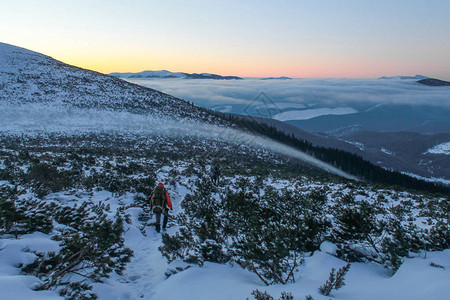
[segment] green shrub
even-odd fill
[[[32,183],[33,190],[40,199],[49,193],[61,191],[71,186],[72,180],[67,171],[59,171],[55,166],[49,165],[45,163],[38,163],[32,165],[28,170],[27,176],[27,180]]]

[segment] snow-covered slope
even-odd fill
[[[249,144],[254,147],[288,155],[308,162],[328,171],[350,178],[354,178],[335,168],[299,151],[269,140],[238,130],[232,129],[230,124],[208,111],[185,101],[151,89],[129,83],[113,77],[68,65],[41,54],[6,44],[0,44],[1,57],[0,80],[0,132],[11,134],[30,134],[63,132],[67,134],[117,132],[133,135],[137,134],[146,136],[165,135],[184,137],[211,138],[237,144]],[[214,76],[208,73],[203,76]]]
[[[295,282],[265,286],[257,275],[235,263],[222,264],[207,262],[201,267],[178,260],[168,263],[158,249],[163,244],[161,234],[157,233],[151,224],[153,220],[141,193],[134,191],[123,193],[113,192],[97,187],[92,190],[76,189],[47,195],[42,201],[26,188],[19,197],[19,202],[30,202],[35,199],[44,203],[67,207],[76,207],[83,203],[92,206],[108,205],[107,214],[111,219],[119,211],[128,220],[124,225],[124,244],[134,250],[134,256],[122,274],[113,274],[102,282],[91,282],[94,292],[102,299],[114,300],[125,299],[247,299],[255,289],[268,292],[277,298],[282,292],[291,292],[295,299],[304,299],[306,295],[312,295],[316,299],[331,299],[320,294],[318,289],[327,279],[331,268],[340,268],[347,263],[336,256],[336,246],[328,242],[323,242],[318,250],[305,253],[302,261],[295,273]],[[410,253],[395,274],[376,263],[353,262],[345,280],[346,284],[342,289],[333,292],[333,299],[444,299],[450,274],[450,250],[431,252]],[[38,256],[53,251],[60,252],[59,242],[50,239],[66,229],[64,225],[54,222],[55,230],[48,234],[37,232],[20,236],[17,240],[10,236],[0,237],[0,290],[11,299],[59,299],[55,291],[31,291],[42,282],[37,277],[20,273],[20,266],[33,262]],[[412,222],[421,229],[430,229],[436,222],[428,217],[433,214],[424,203],[434,206],[444,203],[445,199],[435,199],[425,196],[387,190],[376,190],[372,187],[356,186],[337,183],[327,183],[326,190],[328,220],[334,220],[333,207],[343,200],[354,196],[356,201],[376,204],[380,211],[387,210],[394,205],[403,207],[410,219],[402,223]],[[173,183],[166,185],[174,205],[173,217],[184,212],[183,202],[188,194],[195,194],[198,175],[204,172],[199,165],[192,166],[192,161],[173,161],[155,169],[156,180],[165,182],[173,176]],[[86,156],[76,159],[84,161],[83,177],[96,176],[109,173],[108,165],[112,165],[117,170],[133,163],[145,167],[155,165],[158,161],[115,156]],[[323,188],[323,182],[304,178],[284,180],[268,177],[263,181],[264,186],[270,186],[278,190],[294,190],[299,186],[305,194]],[[225,186],[236,184],[246,176],[224,176],[221,186],[213,189],[212,201],[218,201],[227,192]],[[61,153],[31,152],[30,156],[45,161],[52,153],[52,159],[62,158]],[[173,235],[180,230],[175,217],[169,223],[168,234]],[[116,175],[130,178],[145,179],[145,174],[131,174],[127,176],[122,173]],[[252,176],[246,179],[255,183],[257,178]],[[14,167],[27,168],[15,162]],[[0,188],[10,185],[3,181]],[[388,217],[379,213],[379,219]],[[78,280],[75,274],[70,280]]]
[[[0,43],[0,105],[9,104],[42,103],[48,103],[52,105],[76,106],[76,107],[115,110],[126,110],[141,113],[149,113],[155,116],[185,118],[201,120],[212,120],[213,117],[202,109],[192,105],[185,101],[149,88],[138,86],[118,79],[114,77],[68,65],[41,54],[8,44]]]

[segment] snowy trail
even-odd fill
[[[151,297],[153,285],[157,282],[163,280],[160,275],[164,273],[163,264],[158,262],[164,260],[159,253],[158,248],[161,242],[160,236],[157,235],[153,228],[146,227],[146,231],[150,233],[147,236],[140,239],[139,244],[134,245],[135,256],[127,267],[127,283],[126,287],[130,290],[124,295],[134,293],[134,296],[129,299],[139,298],[150,299]]]
[[[215,300],[244,299],[251,296],[251,292],[256,289],[266,291],[277,297],[284,291],[291,292],[295,299],[304,299],[309,293],[317,300],[327,300],[331,298],[319,294],[318,289],[327,279],[331,268],[341,268],[345,262],[330,254],[333,250],[333,245],[320,247],[321,250],[305,255],[305,261],[299,268],[296,282],[284,285],[279,284],[265,286],[255,274],[236,265],[207,263],[202,267],[195,266],[171,276],[167,280],[164,272],[179,265],[181,261],[174,261],[169,265],[158,249],[161,244],[161,235],[151,226],[144,227],[146,236],[138,229],[144,224],[138,219],[143,209],[134,205],[136,194],[127,193],[119,197],[106,190],[97,190],[92,193],[81,192],[76,194],[56,193],[45,199],[59,202],[64,205],[71,205],[87,201],[96,204],[102,202],[111,205],[111,216],[120,206],[128,206],[125,212],[131,216],[131,224],[125,224],[125,244],[134,250],[134,256],[122,275],[113,274],[103,283],[93,283],[93,290],[101,299],[114,300],[132,300],[136,299],[157,300],[189,299],[202,300]],[[369,263],[353,263],[346,279],[346,285],[341,289],[334,292],[334,299],[359,300],[394,299],[398,300],[425,299],[446,299],[450,277],[450,249],[445,251],[414,254],[409,258],[405,258],[401,267],[393,276],[381,266]],[[0,240],[0,259],[0,284],[1,297],[7,294],[7,299],[62,299],[53,291],[34,292],[30,289],[39,279],[19,274],[17,265],[31,255],[28,250],[38,249],[49,251],[59,245],[48,236],[42,233],[36,232],[16,240],[6,239]],[[180,175],[175,186],[165,185],[171,196],[174,207],[173,215],[182,212],[181,203],[189,189],[191,179]],[[280,189],[293,184],[288,181],[269,181],[268,184]],[[169,168],[164,168],[157,175],[158,179],[164,182],[163,178],[169,178],[168,172]],[[411,197],[406,194],[395,201],[390,198],[391,203],[399,203]],[[168,234],[173,234],[178,228],[169,222]],[[10,292],[12,287],[21,292]],[[311,188],[316,188],[312,182]]]
[[[115,275],[104,284],[100,284],[95,286],[94,290],[101,299],[121,300],[130,299],[152,299],[153,289],[154,285],[164,280],[164,272],[167,268],[167,264],[157,249],[161,243],[161,235],[157,233],[152,226],[146,226],[144,230],[148,233],[145,237],[135,225],[131,225],[125,236],[125,242],[128,247],[132,248],[134,252],[134,256],[128,264],[122,276]]]
[[[274,295],[279,295],[284,291],[292,292],[296,299],[303,299],[305,295],[312,294],[315,299],[330,299],[318,293],[318,287],[325,282],[331,268],[341,268],[345,262],[323,251],[316,251],[313,255],[305,257],[305,262],[299,269],[301,275],[296,283],[284,285],[274,285],[267,287],[262,284],[255,274],[236,266],[208,263],[202,268],[194,267],[174,275],[166,279],[165,272],[174,265],[168,265],[157,248],[161,245],[161,234],[157,233],[151,225],[144,228],[148,236],[143,235],[138,228],[140,223],[137,219],[137,214],[143,211],[138,208],[132,208],[130,212],[134,216],[133,221],[125,235],[127,245],[135,251],[134,257],[128,265],[124,275],[108,282],[109,286],[104,284],[95,289],[100,299],[122,300],[135,299],[155,299],[159,300],[180,299],[244,299],[250,296],[251,292],[256,289],[265,290]],[[447,250],[442,252],[428,253],[428,259],[417,257],[407,259],[395,276],[390,277],[387,271],[378,265],[358,263],[353,263],[347,278],[347,285],[340,290],[335,292],[335,299],[395,299],[420,299],[427,298],[426,285],[432,282],[436,282],[436,289],[432,294],[438,298],[445,293],[445,283],[449,277],[448,271],[430,267],[431,261],[450,269],[450,252]],[[174,186],[167,186],[174,206],[173,216],[182,211],[181,203],[188,191],[188,178],[183,178]],[[164,171],[158,174],[159,179],[168,178],[168,174]],[[172,234],[177,230],[176,226],[168,227],[168,233]],[[424,276],[414,275],[421,272],[425,272]],[[371,294],[366,294],[369,289]]]
[[[135,299],[154,299],[155,287],[166,280],[165,272],[168,270],[168,264],[166,260],[158,249],[161,244],[161,237],[162,233],[157,233],[153,225],[145,226],[145,236],[138,228],[143,225],[138,219],[139,214],[143,213],[142,209],[136,208],[131,208],[126,211],[132,216],[132,222],[126,230],[128,231],[124,234],[126,246],[134,250],[134,256],[131,261],[127,266],[122,276],[114,275],[104,284],[95,285],[94,291],[99,295],[100,299],[122,300]],[[178,183],[176,187],[170,186],[166,186],[171,197],[174,209],[171,213],[171,216],[181,212],[181,202],[188,191],[189,190]],[[169,222],[168,234],[176,230],[175,226],[171,227]],[[154,217],[147,222],[150,223],[154,222]],[[165,175],[160,178],[167,178]]]

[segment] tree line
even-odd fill
[[[273,126],[259,122],[251,118],[237,116],[230,114],[217,114],[221,117],[241,128],[257,134],[263,135],[272,139],[300,150],[310,155],[361,179],[361,180],[376,184],[383,184],[399,186],[404,188],[435,193],[449,194],[450,188],[444,185],[437,183],[429,182],[412,177],[393,170],[388,170],[374,164],[364,159],[359,155],[338,149],[319,146],[314,145],[310,142],[296,137],[292,134],[287,134]]]

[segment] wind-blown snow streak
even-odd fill
[[[258,138],[258,140],[261,139],[261,146],[278,153],[287,155],[291,157],[296,158],[308,162],[329,172],[343,177],[348,179],[359,180],[356,177],[344,172],[341,170],[332,166],[309,155],[299,150],[277,142],[268,139],[262,138]]]
[[[245,144],[252,147],[261,148],[308,162],[327,171],[349,179],[357,179],[334,167],[293,148],[267,138],[227,127],[216,126],[204,123],[182,120],[157,118],[150,115],[132,113],[124,111],[117,111],[90,109],[84,109],[60,105],[52,106],[37,104],[28,104],[26,105],[0,105],[0,132],[11,134],[36,134],[44,132],[49,133],[79,134],[92,132],[97,133],[114,133],[146,135],[161,135],[179,137],[185,136],[219,140],[239,144]]]

